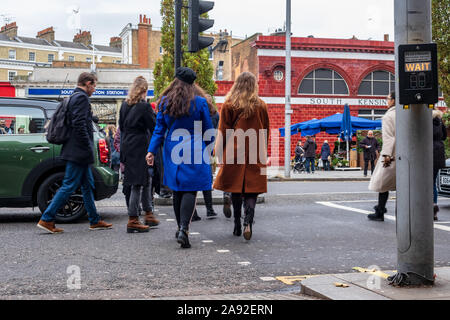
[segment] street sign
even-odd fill
[[[430,44],[399,45],[399,69],[400,101],[400,105],[435,104],[439,102],[439,91],[437,61],[437,45],[432,43]]]

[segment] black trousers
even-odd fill
[[[371,171],[373,175],[375,168],[375,160],[365,160],[364,174],[366,177],[368,173],[368,169],[369,163],[370,161],[371,167]]]
[[[386,209],[386,205],[389,197],[389,192],[384,192],[386,193],[379,193],[378,208],[382,210]]]
[[[195,190],[195,192],[173,191],[173,205],[175,214],[179,229],[184,229],[182,230],[188,231],[195,210],[197,193]]]
[[[247,194],[233,193],[232,196],[232,200],[234,216],[235,220],[241,219],[242,204],[244,204],[244,210],[251,209],[255,209],[257,200],[258,194]]]

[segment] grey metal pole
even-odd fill
[[[285,177],[290,179],[291,173],[291,129],[290,131],[291,123],[291,116],[292,112],[291,107],[291,0],[286,0],[286,52],[285,85],[285,93],[286,97],[285,102]]]
[[[182,13],[183,1],[181,0],[175,0],[175,50],[174,54],[175,66],[175,72],[181,66],[181,62],[182,58],[181,57],[182,53],[181,52],[182,47],[181,43],[182,25]]]
[[[403,106],[399,105],[399,81],[397,77],[396,86],[397,100],[396,117],[397,207],[398,272],[392,283],[403,285],[421,285],[434,283],[434,239],[433,216],[433,184],[432,180],[433,162],[433,147],[432,112],[427,105],[413,105],[408,109]],[[398,46],[404,44],[432,43],[431,20],[431,0],[395,0],[395,36],[396,58],[396,71],[399,67]]]

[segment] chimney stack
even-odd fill
[[[0,29],[0,34],[3,34],[10,38],[12,40],[16,37],[17,37],[18,32],[18,28],[15,21],[14,23],[7,24]]]
[[[89,46],[92,44],[92,36],[90,32],[88,31],[80,31],[79,33],[74,36],[73,42],[83,44],[88,47]]]
[[[51,43],[55,40],[55,32],[52,26],[48,28],[43,30],[39,32],[38,33],[36,37],[36,38],[41,39],[43,39]]]
[[[140,68],[146,69],[150,68],[150,55],[149,50],[150,44],[151,24],[151,20],[144,15],[140,15],[140,22],[138,25],[137,38],[138,36],[138,64],[142,67]]]
[[[389,40],[390,42],[389,38],[389,34],[384,34],[384,41],[388,42]]]
[[[110,47],[118,48],[122,48],[122,41],[121,37],[113,37],[111,38],[110,39]]]

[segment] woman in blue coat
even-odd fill
[[[147,160],[149,165],[153,165],[154,157],[157,153],[160,146],[164,142],[163,158],[165,166],[164,175],[164,184],[174,191],[173,204],[178,226],[176,237],[182,248],[190,248],[189,237],[189,228],[196,205],[197,191],[212,191],[212,177],[210,163],[210,156],[213,146],[215,131],[212,124],[208,105],[206,99],[195,95],[196,89],[194,82],[197,76],[193,70],[181,67],[177,69],[176,78],[163,93],[161,98],[158,102],[159,110],[156,127],[148,151]]]

